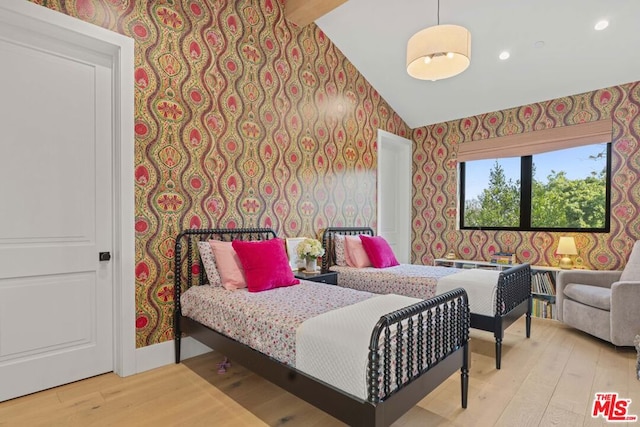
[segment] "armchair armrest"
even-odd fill
[[[640,304],[640,282],[636,281],[620,281],[613,283],[611,289],[611,341],[614,345],[625,346],[633,346],[633,341],[635,336],[640,333],[640,311],[638,308]]]
[[[564,287],[568,284],[572,283],[596,286],[610,288],[614,282],[618,281],[623,271],[589,270],[563,270],[558,273],[556,287],[556,307],[558,320],[563,321]]]

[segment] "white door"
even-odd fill
[[[108,59],[76,45],[39,33],[37,29],[3,23],[0,27],[0,160],[0,348],[0,401],[113,370],[113,280],[112,261],[99,262],[99,252],[112,252],[113,235],[112,184],[112,73]]]
[[[399,263],[410,263],[411,208],[412,186],[412,141],[379,129],[378,134],[378,166],[377,170],[378,216],[377,228],[378,234],[384,237],[389,243]]]

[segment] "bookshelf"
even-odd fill
[[[557,282],[557,274],[562,270],[556,267],[531,265],[532,277],[532,294],[533,298],[532,307],[532,315],[539,317],[553,319],[557,319],[555,308],[555,286]],[[451,267],[463,269],[490,269],[500,271],[505,270],[515,265],[513,264],[503,264],[493,263],[486,261],[480,261],[457,259],[438,258],[433,261],[435,266]]]

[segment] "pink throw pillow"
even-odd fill
[[[222,286],[228,290],[235,290],[247,287],[247,286],[240,262],[231,242],[225,242],[217,240],[210,240],[209,242],[213,251],[218,272],[220,276]]]
[[[399,263],[396,258],[391,247],[385,239],[381,236],[372,237],[364,235],[360,235],[360,238],[365,251],[367,254],[372,265],[376,268],[384,268],[399,265]]]
[[[233,241],[233,246],[242,265],[247,283],[248,292],[259,292],[280,287],[286,287],[298,284],[301,282],[294,277],[286,252],[283,239],[276,238],[262,241]]]
[[[372,265],[370,261],[368,256],[363,247],[362,242],[358,236],[345,236],[345,255],[347,266],[359,268],[368,267]]]

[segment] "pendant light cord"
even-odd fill
[[[437,25],[440,25],[440,0],[438,0],[437,3]]]

